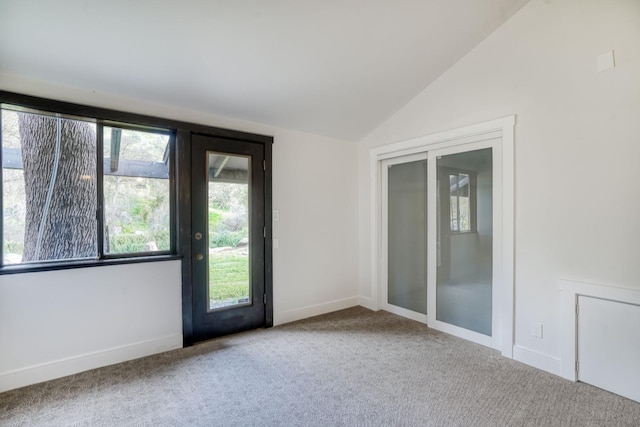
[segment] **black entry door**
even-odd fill
[[[234,141],[213,137],[193,135],[192,140],[191,172],[192,176],[192,224],[191,249],[192,258],[193,342],[266,326],[265,309],[266,296],[265,291],[265,174],[264,170],[265,148],[262,144]]]

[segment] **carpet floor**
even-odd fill
[[[640,426],[640,404],[583,383],[574,383],[503,357],[493,350],[429,329],[419,323],[385,312],[374,312],[357,307],[265,330],[258,330],[213,340],[194,346],[90,371],[0,394],[0,425],[5,426],[597,426]]]

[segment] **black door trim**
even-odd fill
[[[183,343],[185,347],[192,345],[196,342],[193,320],[194,316],[192,303],[193,295],[192,259],[193,253],[192,249],[191,198],[192,191],[191,172],[191,149],[193,136],[198,135],[224,139],[230,141],[258,143],[264,146],[265,165],[264,182],[264,208],[265,228],[264,275],[266,300],[265,309],[265,327],[273,327],[273,263],[272,240],[272,151],[273,137],[258,135],[252,135],[248,139],[246,133],[226,130],[218,133],[216,128],[210,128],[210,132],[191,132],[187,130],[179,131],[177,135],[178,191],[178,201],[179,247],[180,253],[183,257],[182,266],[182,293]]]

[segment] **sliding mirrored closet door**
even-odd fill
[[[385,309],[426,323],[427,305],[427,163],[426,153],[387,160],[383,164],[384,197],[386,208],[383,214],[386,218],[384,230],[387,259],[386,285],[382,299]]]
[[[492,340],[496,323],[494,309],[494,274],[496,254],[494,247],[494,212],[496,204],[494,188],[495,174],[493,141],[489,140],[387,159],[381,161],[382,277],[381,308],[424,323],[430,326],[488,346],[495,346]]]
[[[436,227],[437,263],[435,284],[436,288],[436,320],[488,336],[492,336],[492,277],[493,219],[492,148],[483,149],[438,156],[435,157],[437,182],[436,207]]]

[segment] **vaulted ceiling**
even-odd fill
[[[523,6],[528,0],[185,0],[180,1],[160,0],[0,0],[0,73],[14,74],[58,84],[208,112],[219,115],[350,140],[362,138],[427,86]]]

